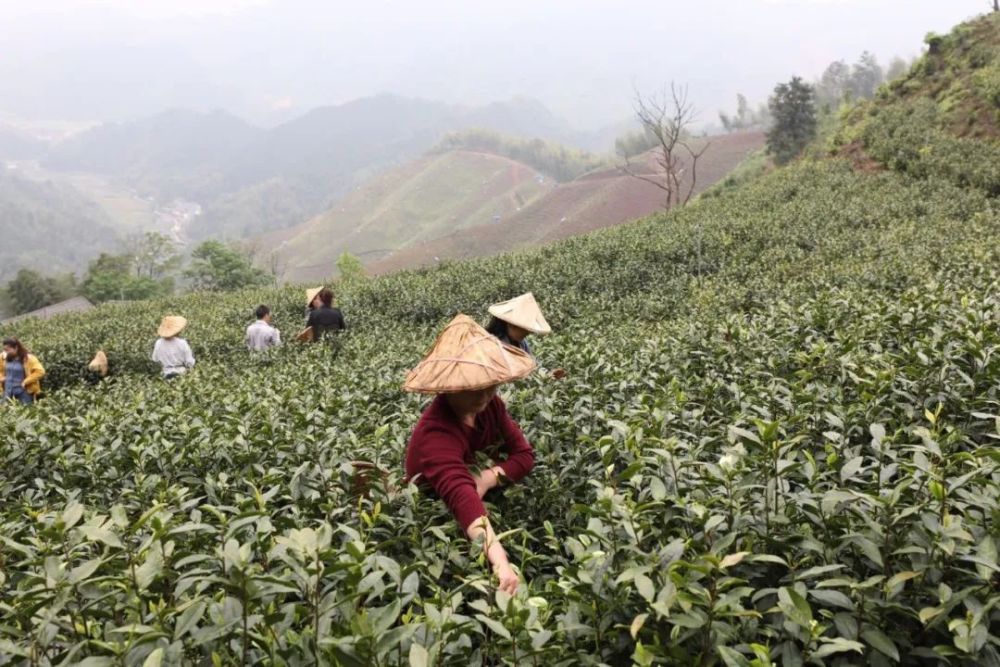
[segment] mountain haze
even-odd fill
[[[166,199],[181,197],[201,203],[204,213],[190,233],[196,239],[212,237],[235,238],[285,227],[320,212],[343,194],[385,168],[417,157],[435,145],[445,133],[479,126],[515,136],[570,140],[576,133],[536,101],[519,99],[471,108],[391,95],[380,95],[340,105],[321,107],[271,129],[257,128],[225,112],[202,113],[176,110],[132,122],[101,124],[53,147],[44,163],[49,169],[98,172],[115,176],[144,194]],[[262,208],[275,214],[261,214],[262,197],[272,204]]]

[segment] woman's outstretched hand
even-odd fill
[[[498,466],[484,470],[477,474],[472,475],[476,485],[476,489],[480,499],[484,498],[485,494],[492,489],[499,486],[500,478],[500,472],[497,470]]]
[[[516,592],[519,584],[519,578],[517,574],[509,563],[503,563],[494,569],[499,580],[498,585],[498,589],[512,595]]]
[[[519,582],[519,577],[510,564],[506,553],[495,533],[487,517],[483,516],[477,519],[466,528],[467,536],[472,540],[484,537],[483,548],[486,556],[492,567],[495,574],[498,578],[498,588],[512,595],[516,592]]]

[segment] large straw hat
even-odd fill
[[[103,350],[98,350],[94,357],[88,365],[88,370],[96,372],[102,377],[107,376],[109,369],[108,360],[106,355]]]
[[[186,327],[187,323],[186,317],[169,315],[164,317],[158,329],[158,336],[165,338],[171,338],[178,335]]]
[[[449,393],[481,389],[522,378],[530,374],[536,365],[532,357],[521,350],[500,342],[468,316],[460,314],[449,323],[438,337],[434,345],[422,361],[407,374],[403,390],[422,393]]]
[[[306,290],[306,303],[307,307],[311,305],[313,301],[319,293],[324,289],[321,285],[320,287],[310,288]]]
[[[497,318],[535,334],[544,335],[550,333],[551,329],[544,317],[537,302],[532,293],[528,292],[510,300],[492,305],[488,310],[491,315]]]

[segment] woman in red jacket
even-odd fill
[[[489,490],[505,483],[517,482],[530,472],[534,464],[534,452],[496,392],[498,385],[525,377],[536,367],[533,358],[521,350],[502,343],[464,314],[449,323],[423,361],[408,374],[405,389],[409,391],[438,394],[417,423],[408,445],[405,464],[407,478],[429,486],[447,505],[469,538],[474,540],[484,535],[484,551],[499,579],[499,587],[509,593],[517,591],[518,579],[490,523],[482,499]],[[477,473],[470,468],[479,451],[487,453],[495,464]],[[501,451],[506,456],[498,462]]]

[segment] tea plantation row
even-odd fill
[[[242,348],[242,329],[257,301],[271,303],[286,337],[302,322],[299,288],[106,307],[50,323],[25,323],[18,331],[51,369],[48,398],[31,410],[0,410],[0,664],[173,665],[766,664],[998,664],[997,555],[1000,346],[996,201],[980,190],[893,173],[858,174],[841,162],[805,163],[661,218],[532,251],[344,286],[338,295],[353,329],[335,345],[289,346],[266,358],[250,359]],[[535,345],[544,365],[567,367],[566,381],[530,378],[504,390],[511,410],[537,449],[538,466],[524,482],[490,501],[491,514],[525,580],[515,599],[493,592],[489,571],[442,506],[401,481],[401,455],[424,400],[400,392],[401,380],[447,318],[460,310],[481,317],[487,303],[531,289],[558,332]],[[167,310],[184,314],[199,363],[192,375],[167,385],[146,362],[156,322]],[[110,353],[114,376],[98,384],[85,383],[81,368],[99,346]],[[374,463],[383,473],[364,471],[356,461]]]

